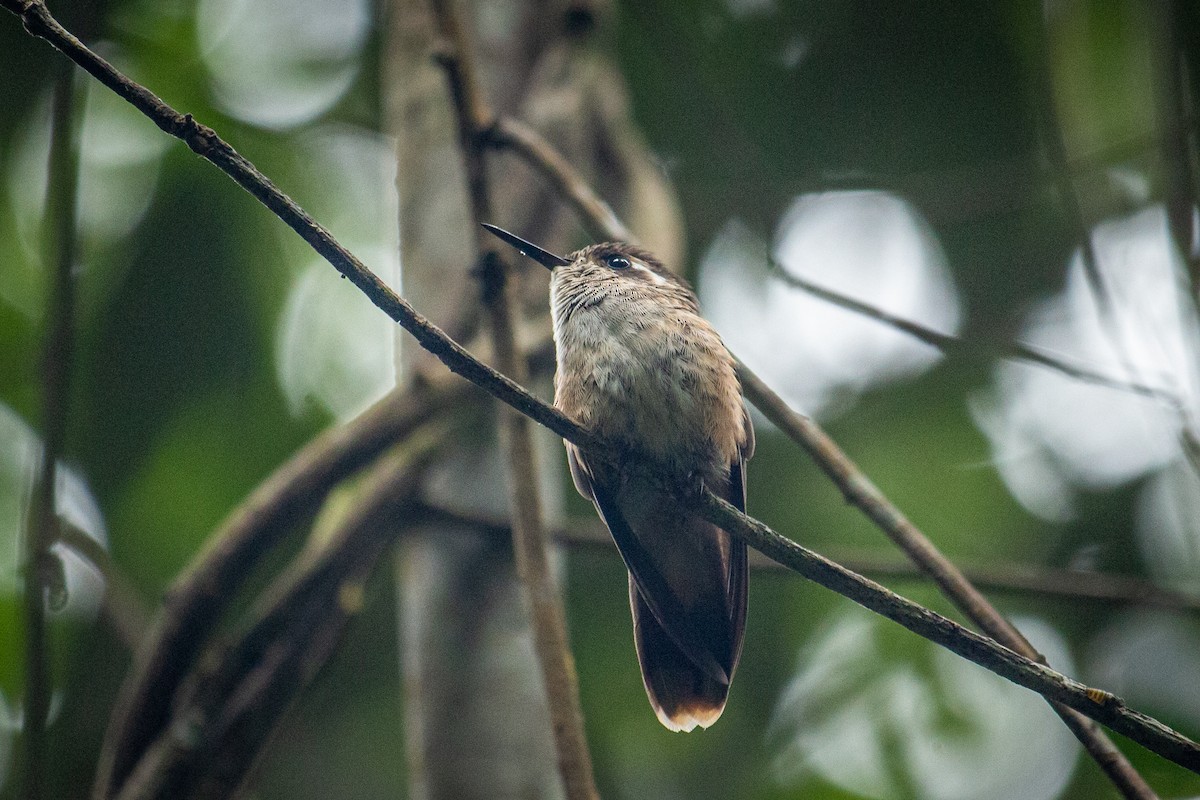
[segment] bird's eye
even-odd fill
[[[632,265],[628,258],[620,255],[609,255],[604,258],[605,264],[610,268],[616,270],[621,270],[629,268]]]

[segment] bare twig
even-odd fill
[[[416,382],[408,392],[395,392],[348,424],[329,431],[311,442],[257,488],[211,537],[209,545],[170,589],[155,626],[151,629],[120,692],[101,751],[93,797],[106,798],[118,791],[144,750],[166,725],[171,700],[243,579],[295,524],[319,506],[333,486],[376,458],[383,451],[441,410],[464,400],[471,393],[469,385],[445,379]]]
[[[1200,597],[1159,587],[1147,580],[1113,573],[1082,571],[1008,562],[963,568],[964,574],[978,587],[1023,595],[1031,594],[1072,601],[1096,601],[1191,611],[1200,610]],[[929,575],[911,562],[859,550],[839,549],[826,556],[851,570],[869,576],[928,581]],[[603,550],[615,556],[619,554],[608,531],[597,518],[570,520],[550,530],[551,537],[559,544],[576,548]],[[508,520],[492,516],[462,512],[433,504],[425,499],[416,511],[423,519],[473,528],[485,535],[501,539],[512,537]],[[752,549],[749,554],[749,565],[758,572],[782,575],[792,574],[790,569]]]
[[[511,407],[500,408],[501,445],[505,453],[512,527],[514,560],[528,599],[536,654],[542,672],[559,770],[569,800],[598,800],[590,754],[587,744],[577,678],[567,636],[564,604],[551,574],[548,552],[549,540],[543,521],[535,456],[529,419]],[[457,118],[484,289],[484,297],[496,358],[500,370],[521,384],[527,382],[527,369],[516,344],[515,315],[519,295],[509,267],[481,226],[493,219],[485,164],[484,135],[492,115],[485,105],[474,71],[474,63],[455,0],[431,0],[438,29],[448,49],[441,54]]]
[[[608,444],[467,353],[380,281],[314,221],[210,130],[179,114],[107,64],[57,24],[39,0],[0,0],[0,6],[20,15],[29,30],[50,42],[157,122],[161,128],[181,138],[249,190],[353,282],[373,301],[454,371],[581,448],[604,451]],[[1200,773],[1200,746],[1154,719],[1131,710],[1111,694],[1086,687],[911,602],[903,601],[897,614],[908,628],[978,663],[994,660],[996,673],[1074,707],[1185,768]],[[707,517],[744,536],[758,549],[874,610],[890,608],[896,595],[839,567],[813,566],[808,552],[708,494],[699,507]],[[862,480],[860,473],[846,477],[851,481]],[[742,369],[743,382],[753,375]]]
[[[634,241],[631,233],[611,209],[575,171],[561,154],[556,150],[533,128],[515,119],[502,117],[482,132],[488,146],[503,150],[510,150],[531,165],[561,197],[567,201],[593,237],[599,240]]]
[[[1191,31],[1194,38],[1195,25],[1200,19],[1193,4],[1171,0],[1156,6],[1158,31],[1159,85],[1158,100],[1167,189],[1166,206],[1169,228],[1177,250],[1184,260],[1190,282],[1190,302],[1193,308],[1200,307],[1200,233],[1197,229],[1196,179],[1193,117],[1188,86],[1188,55],[1184,43],[1185,31]],[[1185,421],[1181,433],[1182,445],[1194,471],[1200,474],[1200,439],[1193,420],[1184,412],[1180,412]]]
[[[950,355],[974,358],[998,355],[1004,358],[1019,360],[1045,367],[1079,381],[1153,398],[1166,402],[1175,410],[1183,405],[1177,395],[1162,388],[1134,381],[1122,380],[1016,341],[998,343],[994,346],[968,341],[952,335],[939,332],[917,323],[897,316],[877,307],[816,284],[792,273],[771,259],[772,272],[786,283],[833,304],[877,321],[909,335]]]
[[[1188,89],[1188,55],[1183,43],[1184,31],[1193,31],[1200,18],[1192,4],[1171,0],[1156,6],[1158,28],[1159,84],[1158,100],[1167,189],[1166,206],[1169,228],[1177,250],[1185,262],[1190,283],[1190,302],[1193,308],[1200,307],[1200,237],[1197,230],[1196,175],[1194,160],[1194,122]],[[1200,435],[1191,416],[1182,407],[1180,412],[1183,422],[1180,436],[1182,448],[1193,470],[1200,476]]]
[[[1095,301],[1101,330],[1107,334],[1114,352],[1125,373],[1136,379],[1139,373],[1136,361],[1131,356],[1122,332],[1116,304],[1100,266],[1091,231],[1085,220],[1074,186],[1063,129],[1058,115],[1049,52],[1049,31],[1043,31],[1039,44],[1042,63],[1039,72],[1042,84],[1038,93],[1038,103],[1042,126],[1042,138],[1065,213],[1073,235],[1079,240],[1083,271]],[[1200,477],[1200,437],[1186,408],[1177,404],[1176,409],[1180,424],[1179,445],[1193,471]],[[1164,146],[1170,157],[1178,143],[1178,134],[1165,127],[1162,132]],[[1173,235],[1177,231],[1174,202],[1178,198],[1171,196],[1168,205],[1168,215]],[[1171,66],[1175,74],[1179,72],[1182,63],[1177,60]],[[1190,210],[1186,228],[1191,229]]]
[[[1096,601],[1191,611],[1200,610],[1200,596],[1162,588],[1147,580],[1120,574],[1053,568],[1016,563],[991,563],[986,566],[964,567],[963,571],[969,581],[980,588],[1020,594],[1031,594],[1076,601]],[[893,559],[838,551],[834,560],[858,572],[883,577],[928,579],[928,575],[910,562],[900,562]]]
[[[74,263],[76,255],[76,213],[78,178],[78,146],[75,133],[74,68],[61,66],[55,88],[47,182],[47,218],[50,224],[46,263],[54,266],[46,318],[47,330],[42,353],[43,395],[43,442],[40,469],[27,530],[24,579],[25,651],[24,764],[23,796],[29,800],[39,800],[44,796],[47,773],[46,733],[51,691],[46,616],[47,588],[57,582],[53,574],[64,567],[49,550],[57,537],[56,481],[57,464],[64,447],[74,335]]]
[[[1109,693],[1086,686],[995,643],[832,562],[781,536],[762,523],[747,516],[706,490],[694,501],[694,508],[706,519],[743,539],[751,546],[809,579],[834,590],[865,607],[1017,684],[1032,689],[1052,701],[1063,704],[1107,725],[1114,730],[1194,772],[1200,773],[1200,746],[1156,720],[1126,707],[1121,699]]]

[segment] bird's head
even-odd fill
[[[634,288],[638,286],[678,289],[687,287],[681,279],[673,274],[650,253],[637,246],[622,242],[611,242],[587,246],[564,257],[552,253],[496,226],[485,224],[487,230],[528,257],[552,271],[554,284],[569,284],[599,289]]]

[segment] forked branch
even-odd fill
[[[63,30],[38,0],[0,0],[0,5],[21,16],[30,32],[45,38],[156,122],[161,128],[186,142],[193,150],[214,163],[278,215],[387,314],[412,333],[423,346],[454,371],[571,442],[585,449],[607,449],[606,443],[470,355],[383,283],[309,216],[210,130],[169,107],[147,90],[129,80]],[[707,494],[695,502],[704,515],[809,578],[843,594],[1004,677],[1081,711],[1188,769],[1200,773],[1200,745],[1153,719],[1130,709],[1111,694],[1085,686],[896,595],[866,579],[816,556]],[[844,490],[864,478],[857,473],[842,476]]]

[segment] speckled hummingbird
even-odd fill
[[[718,527],[685,511],[664,485],[698,481],[742,511],[745,507],[745,463],[754,451],[754,433],[735,372],[735,362],[713,327],[700,316],[698,301],[690,287],[645,250],[625,243],[596,244],[562,258],[495,226],[484,225],[490,232],[552,271],[550,293],[556,356],[555,407],[578,423],[607,438],[621,452],[644,454],[673,473],[667,482],[652,485],[629,469],[630,459],[597,457],[566,442],[570,474],[579,493],[592,501],[618,547],[627,568],[636,648],[646,692],[661,723],[673,732],[712,725],[722,713],[741,652],[747,607],[747,546]]]

